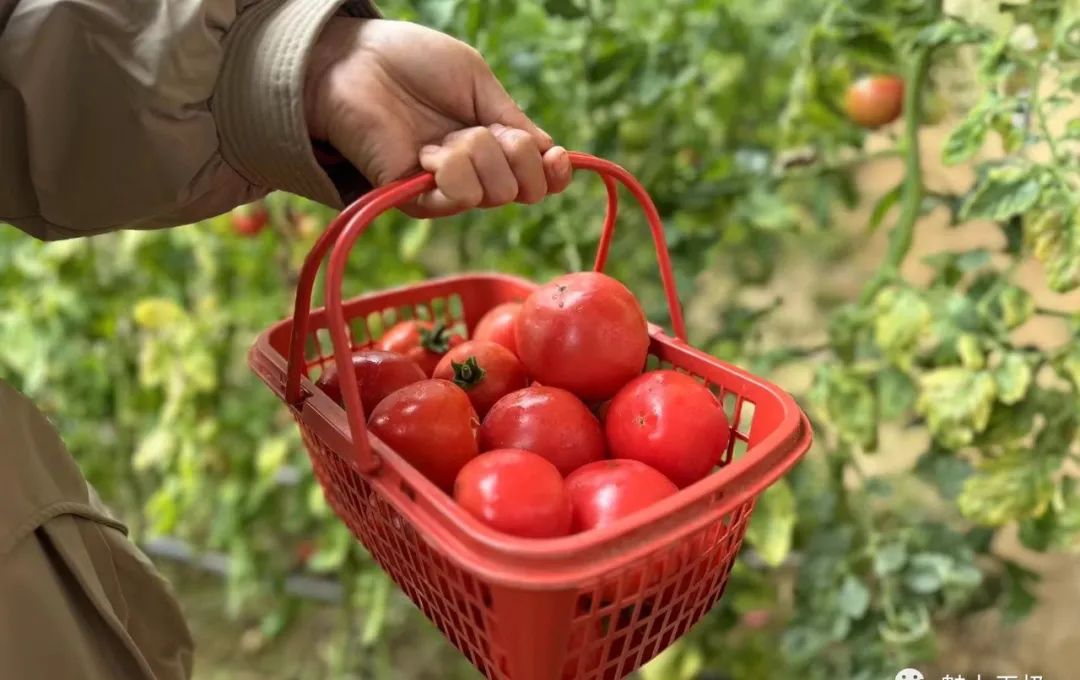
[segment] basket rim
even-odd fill
[[[508,573],[506,561],[517,562],[516,574],[523,567],[534,569],[576,560],[575,579],[560,578],[555,574],[533,576],[551,585],[581,581],[582,558],[593,554],[600,563],[588,572],[609,571],[615,563],[632,561],[639,554],[656,548],[654,529],[664,524],[663,535],[674,539],[690,533],[760,494],[796,463],[810,446],[813,435],[808,419],[790,394],[772,383],[668,335],[662,328],[649,322],[650,339],[697,362],[721,369],[770,398],[783,413],[774,429],[725,466],[666,499],[603,528],[562,537],[546,539],[519,538],[496,531],[465,512],[456,502],[370,432],[369,443],[384,465],[390,467],[432,507],[433,513],[409,497],[377,471],[367,476],[358,470],[352,455],[328,446],[401,512],[431,530],[433,523],[438,527],[427,540],[451,541],[478,553],[487,566],[470,561],[470,566],[492,580],[520,582]],[[293,320],[290,316],[261,331],[251,348],[249,361],[254,371],[283,401],[287,358],[273,346],[272,336],[287,336]],[[301,381],[304,397],[300,403],[288,407],[300,418],[331,427],[339,443],[350,448],[352,440],[344,410],[317,388],[306,374]],[[389,295],[482,280],[507,282],[525,289],[537,288],[538,283],[524,278],[495,272],[473,272],[441,277],[366,293],[347,300],[346,309]],[[312,311],[310,328],[316,328],[325,317],[325,307]],[[447,554],[460,555],[460,551],[452,550]]]

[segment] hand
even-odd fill
[[[333,18],[317,42],[308,67],[304,109],[312,138],[329,142],[377,187],[424,169],[434,174],[438,187],[402,209],[413,217],[445,216],[475,207],[490,207],[512,202],[533,203],[565,189],[573,175],[568,154],[515,105],[476,49],[444,34],[408,22],[343,18]]]

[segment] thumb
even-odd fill
[[[477,74],[474,90],[476,99],[474,105],[479,124],[485,126],[500,124],[507,127],[520,129],[530,134],[538,145],[541,155],[554,146],[553,138],[530,119],[513,100],[499,81],[485,65],[481,73]]]

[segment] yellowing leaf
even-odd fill
[[[795,499],[786,481],[781,479],[766,490],[756,505],[746,536],[747,541],[753,546],[763,561],[774,567],[779,566],[787,557],[791,549],[796,516]]]
[[[888,357],[902,367],[910,367],[912,355],[922,335],[929,327],[931,319],[930,307],[916,291],[906,288],[890,288],[881,292],[874,301],[877,313],[874,322],[874,336],[876,344],[883,350]]]
[[[923,375],[920,381],[920,394],[916,408],[926,417],[930,430],[941,443],[951,448],[958,448],[971,444],[975,435],[986,428],[998,393],[997,383],[989,373],[961,367],[947,367],[931,371]]]
[[[165,298],[146,298],[136,303],[133,313],[133,318],[138,325],[149,330],[158,330],[170,327],[184,319],[186,315],[183,309],[172,300]]]
[[[1043,515],[1054,495],[1054,475],[1059,466],[1060,458],[1033,450],[1017,447],[998,457],[987,460],[979,467],[975,474],[968,478],[958,499],[959,508],[966,517],[987,525],[998,526],[1014,520]]]
[[[992,372],[998,388],[998,400],[1007,405],[1012,405],[1021,401],[1025,396],[1031,384],[1033,376],[1032,368],[1022,354],[1015,352],[1009,352],[1004,357],[1000,365]]]
[[[1055,208],[1043,212],[1025,223],[1025,243],[1032,253],[1045,267],[1049,285],[1055,292],[1066,292],[1080,286],[1080,217],[1074,213],[1066,214]]]

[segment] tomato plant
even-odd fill
[[[814,417],[817,446],[804,462],[760,499],[723,601],[691,635],[644,673],[646,679],[890,677],[942,650],[941,629],[987,607],[1014,621],[1037,605],[1036,574],[997,552],[995,537],[1010,531],[1038,552],[1072,548],[1080,535],[1080,491],[1076,479],[1080,346],[1080,225],[1075,100],[1080,74],[1073,2],[979,3],[897,0],[674,0],[668,4],[571,0],[388,0],[379,4],[389,16],[423,21],[477,45],[522,106],[564,145],[613,159],[635,174],[649,190],[663,218],[694,345],[777,380],[796,393]],[[228,216],[174,231],[129,233],[44,245],[0,229],[0,373],[48,411],[88,477],[140,537],[169,536],[230,557],[223,602],[230,613],[258,613],[265,631],[280,631],[299,614],[283,586],[302,540],[314,542],[306,570],[338,579],[347,593],[331,671],[305,649],[302,676],[406,678],[390,642],[431,639],[323,501],[289,416],[243,365],[255,333],[290,313],[298,264],[332,213],[294,196],[270,195],[267,226],[257,239],[237,238]],[[465,270],[501,270],[543,281],[588,267],[597,244],[604,198],[600,183],[580,172],[567,192],[537,205],[473,212],[437,225],[389,214],[374,224],[350,258],[346,295]],[[646,225],[624,194],[608,270],[638,295],[650,321],[667,322]],[[848,87],[865,73],[892,73],[905,80],[902,122],[883,133],[869,133],[848,118],[843,105]],[[868,471],[869,453],[887,457],[901,431],[916,462],[885,477]],[[869,191],[863,173],[883,163],[899,164],[896,185]],[[440,678],[473,677],[451,653],[439,661]],[[944,99],[944,119],[929,131],[924,103]],[[773,615],[763,629],[746,630],[743,616],[766,609]],[[815,374],[809,388],[789,376],[801,369]],[[932,245],[938,232],[956,235],[947,249]],[[970,179],[942,181],[951,165]]]

